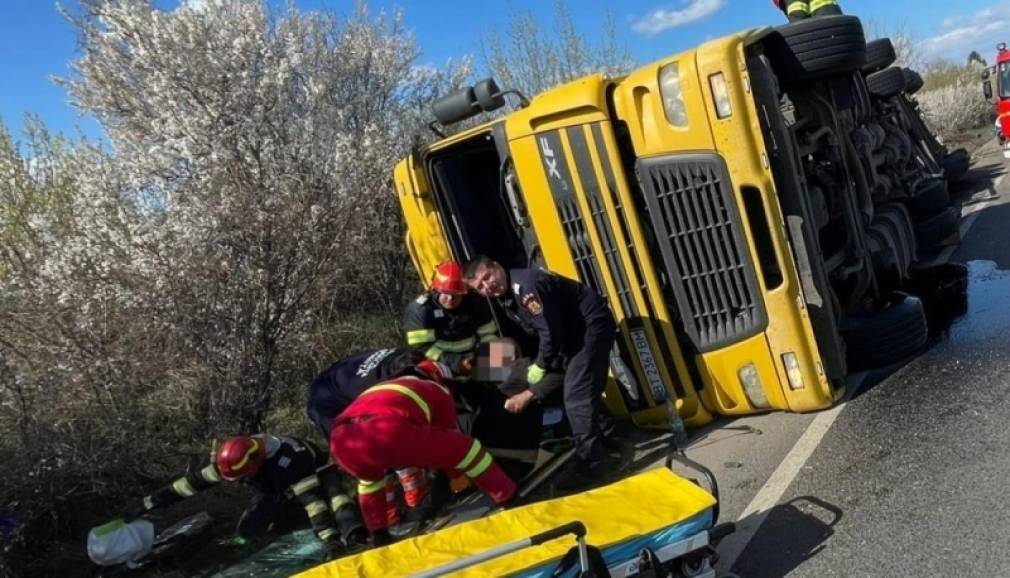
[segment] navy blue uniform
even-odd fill
[[[395,376],[400,375],[419,360],[413,352],[402,349],[384,349],[362,352],[336,362],[317,376],[311,385],[307,407],[307,413],[311,421],[319,427],[325,439],[329,441],[333,419],[342,412],[363,392],[370,387]]]
[[[425,292],[406,307],[403,322],[407,343],[416,353],[434,361],[440,361],[450,368],[454,375],[462,375],[466,373],[460,365],[463,359],[474,354],[478,345],[497,336],[498,329],[488,303],[483,297],[470,293],[464,296],[459,306],[450,310],[440,306],[434,293]]]
[[[534,363],[548,370],[563,370],[565,376],[562,384],[565,410],[577,444],[577,454],[586,465],[593,467],[602,460],[601,436],[610,436],[612,425],[601,399],[606,382],[610,353],[616,337],[616,323],[604,299],[592,289],[582,283],[539,269],[513,269],[508,271],[509,290],[498,300],[508,316],[526,331],[538,335],[539,347]],[[538,399],[544,399],[558,381],[545,379],[530,387]]]

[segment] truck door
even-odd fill
[[[431,187],[426,176],[419,155],[415,152],[397,164],[394,170],[394,178],[397,194],[405,221],[406,231],[406,245],[412,261],[421,279],[428,279],[437,264],[451,258],[449,249],[443,227],[436,209]]]

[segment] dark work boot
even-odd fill
[[[338,529],[339,529],[342,541],[348,553],[359,551],[367,547],[368,537],[368,532],[361,519],[357,506],[353,503],[344,505],[335,514]]]

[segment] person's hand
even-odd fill
[[[533,385],[537,384],[538,382],[542,380],[546,373],[546,369],[534,363],[529,366],[527,372],[527,380],[528,384]]]
[[[460,363],[460,368],[462,376],[471,376],[473,372],[475,364],[475,356],[471,355],[463,358]]]
[[[534,398],[534,393],[530,390],[526,390],[510,397],[505,403],[505,410],[514,413],[520,413],[525,410],[525,409]]]

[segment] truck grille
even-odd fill
[[[663,258],[669,282],[683,320],[686,333],[700,352],[707,352],[751,336],[763,330],[767,321],[754,270],[744,239],[741,220],[725,166],[720,156],[709,154],[690,154],[638,160],[638,175],[658,245]]]

